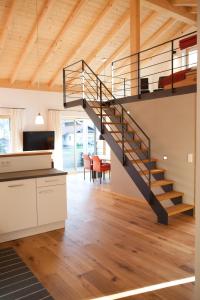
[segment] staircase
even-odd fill
[[[119,104],[111,92],[86,63],[85,61],[81,60],[63,69],[63,81],[64,107],[68,108],[67,99],[71,97],[78,106],[81,102],[84,109],[112,150],[121,162],[124,168],[138,188],[157,217],[157,222],[168,225],[169,217],[183,212],[192,215],[194,206],[183,203],[183,192],[175,191],[173,187],[175,181],[165,178],[165,174],[166,170],[158,167],[158,159],[151,156],[151,140],[145,132],[136,121],[124,107],[123,105]],[[170,199],[171,206],[166,206],[166,200],[168,204]]]

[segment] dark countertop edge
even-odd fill
[[[0,173],[0,177],[1,177],[1,174],[4,174],[5,176],[5,178],[0,178],[0,181],[1,182],[10,181],[21,180],[37,178],[47,177],[56,176],[67,175],[68,173],[68,172],[55,169],[55,173],[48,173],[49,170],[53,170],[51,169],[42,169],[38,170],[32,170],[22,171],[14,172]],[[46,170],[48,172],[41,174],[21,174],[21,176],[17,175],[17,177],[15,177],[16,174],[28,172],[34,172],[38,171],[38,172]],[[6,175],[10,175],[9,177],[6,177]],[[11,177],[11,173],[12,175],[13,173],[13,177]]]

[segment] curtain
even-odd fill
[[[61,125],[62,113],[63,112],[54,110],[49,110],[48,115],[48,129],[51,130],[55,132],[55,142],[53,154],[54,167],[59,169],[63,169],[62,148],[62,129]]]
[[[11,119],[11,146],[12,152],[18,152],[23,151],[23,137],[24,119],[24,109],[9,109],[9,115]]]

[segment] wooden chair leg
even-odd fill
[[[102,172],[100,172],[100,183],[101,185],[102,173]]]

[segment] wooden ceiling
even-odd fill
[[[103,73],[110,74],[110,63],[117,58],[130,54],[129,15],[129,1],[135,0],[0,0],[0,87],[6,87],[60,91],[62,90],[62,68],[67,65],[77,60],[84,59],[99,74]],[[196,20],[197,0],[141,0],[141,48],[147,48],[182,34],[196,29]]]

